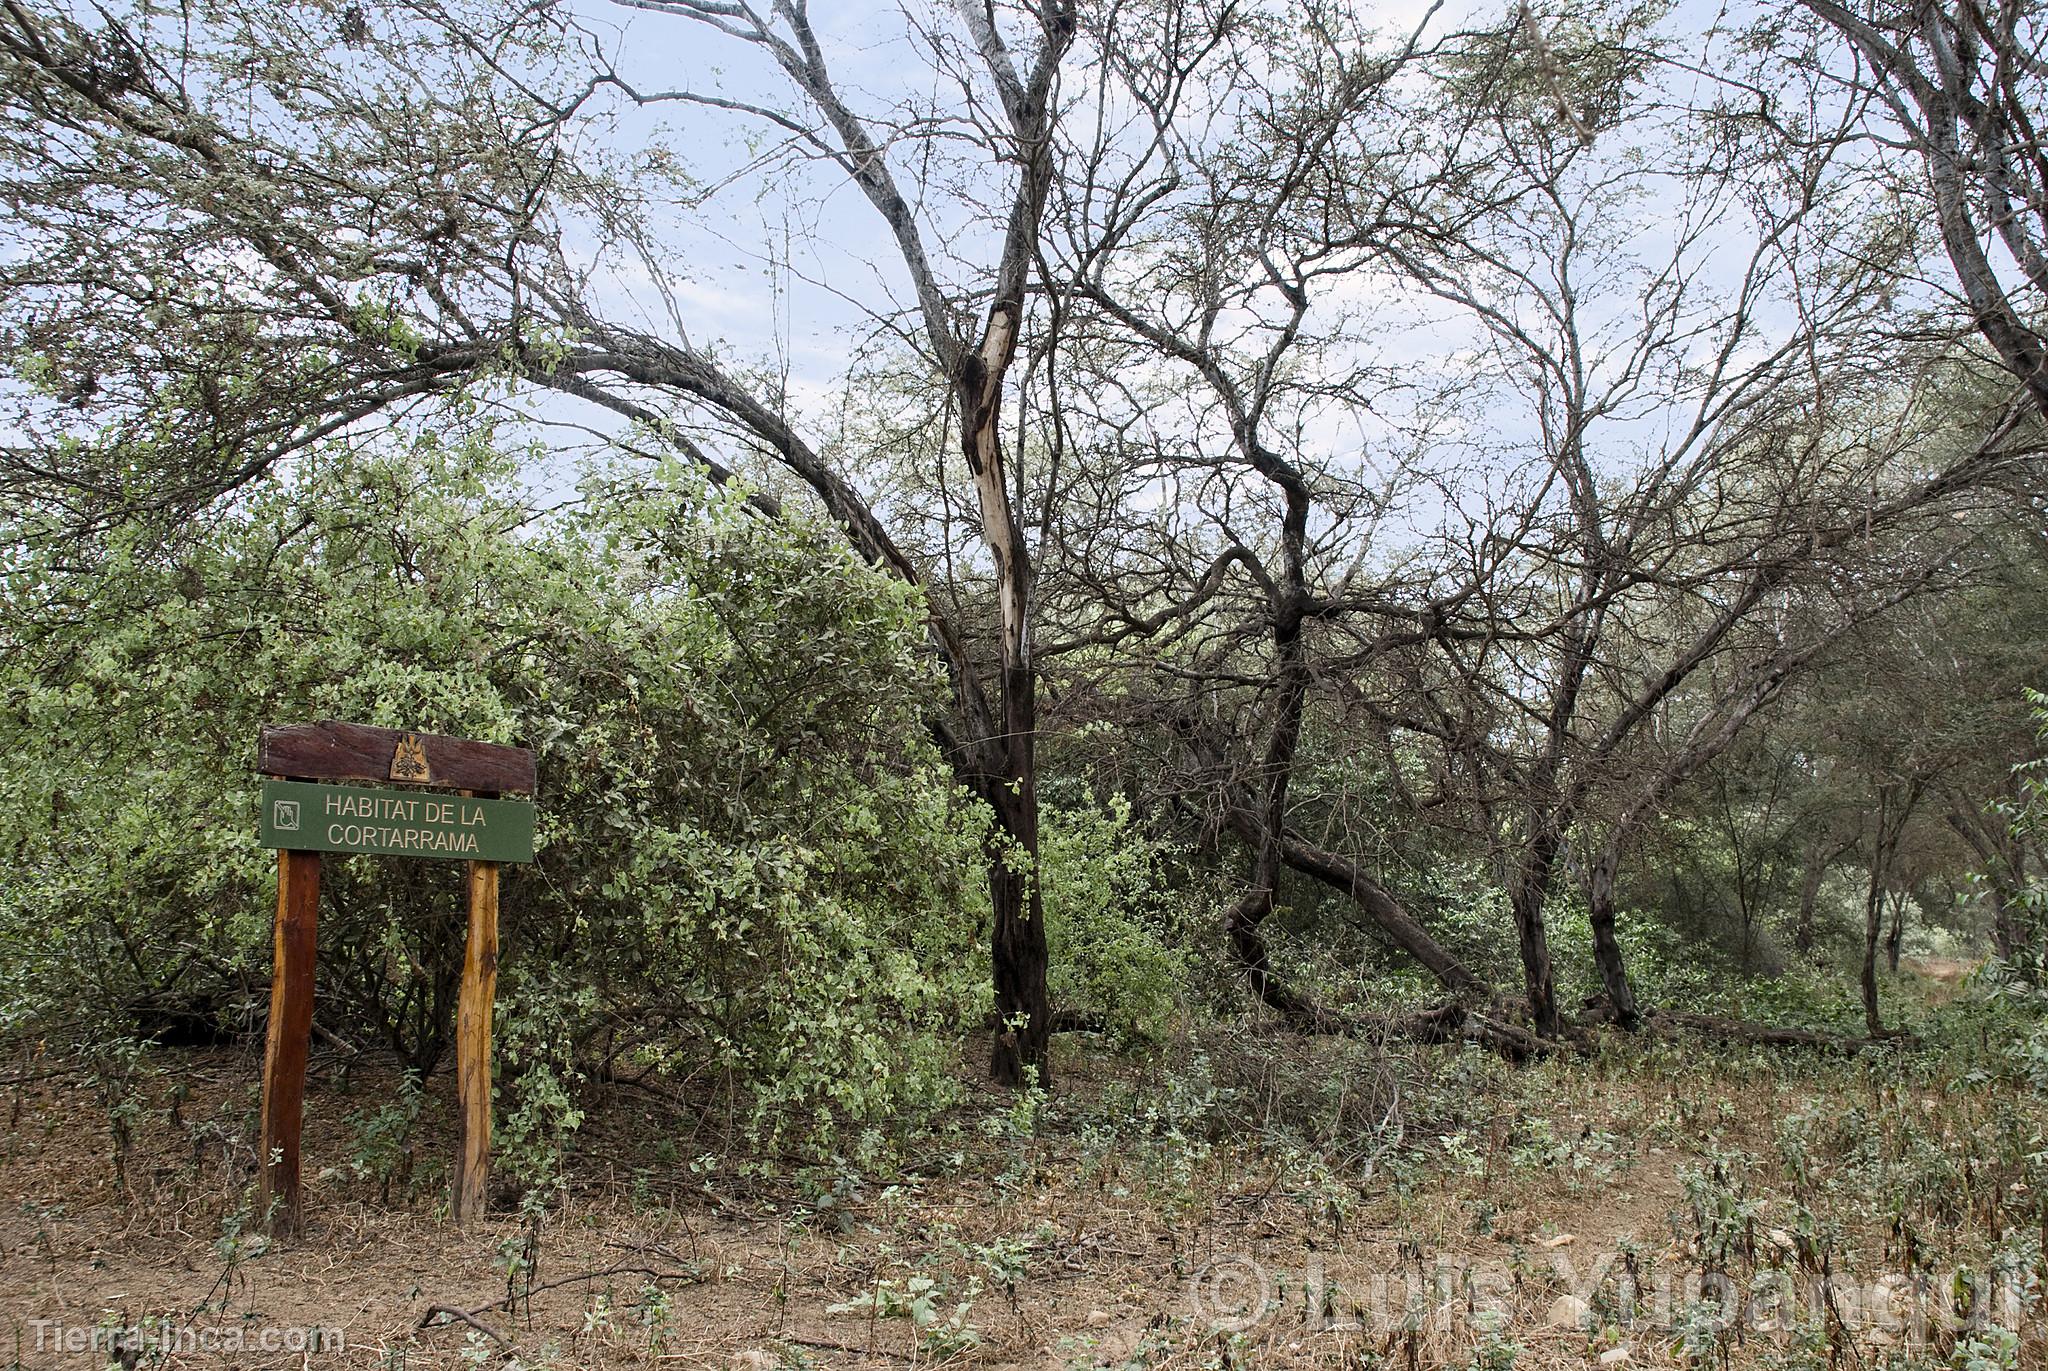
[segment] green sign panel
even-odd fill
[[[535,807],[532,801],[477,799],[448,794],[270,780],[263,783],[258,838],[263,847],[310,851],[469,859],[506,864],[533,860]]]

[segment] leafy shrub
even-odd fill
[[[2048,987],[2048,873],[2043,873],[2026,882],[2009,914],[2014,921],[2018,935],[2012,971],[2037,986]],[[2048,756],[2041,757],[2019,767],[2020,797],[2007,816],[2015,835],[2037,847],[2048,843]],[[2048,746],[2048,693],[2030,689],[2025,693],[2037,721],[2043,746]]]
[[[7,567],[0,688],[1,937],[26,954],[4,970],[5,1028],[77,1032],[80,1006],[95,1006],[117,1028],[161,1035],[177,1015],[211,1033],[254,1027],[267,981],[274,859],[254,844],[253,746],[262,722],[332,717],[520,743],[538,750],[540,858],[503,878],[503,995],[524,1021],[553,1020],[547,1038],[508,1042],[509,1076],[543,1063],[564,1088],[579,1065],[671,1064],[728,1090],[727,1114],[748,1128],[818,1138],[842,1120],[943,1104],[951,1078],[939,1031],[986,1011],[977,928],[983,812],[948,780],[920,719],[937,690],[915,592],[855,560],[826,530],[764,519],[690,470],[661,469],[635,487],[596,471],[571,506],[543,514],[522,494],[512,460],[488,446],[421,443],[411,451],[338,452],[265,482],[171,547],[119,526],[102,538],[83,579],[67,546],[29,547]],[[443,863],[336,857],[323,875],[321,1014],[381,1035],[422,1071],[442,1053],[462,948],[461,882]],[[529,1122],[540,1147],[569,1115],[558,1101]]]
[[[1444,860],[1419,876],[1415,903],[1429,911],[1432,930],[1468,967],[1497,985],[1519,989],[1524,981],[1508,897],[1493,872],[1483,862]],[[1727,980],[1701,961],[1701,948],[1651,913],[1625,908],[1617,913],[1616,930],[1631,981],[1641,1004],[1698,1007],[1714,983]],[[1576,884],[1561,872],[1554,881],[1544,911],[1559,1003],[1571,1009],[1602,990],[1593,951],[1593,937],[1587,902]]]
[[[1184,954],[1174,940],[1185,899],[1171,888],[1167,848],[1135,827],[1128,801],[1118,794],[1105,807],[1050,808],[1044,816],[1039,868],[1051,961],[1050,990],[1056,1007],[1100,1026],[1107,1040],[1120,1048],[1161,1041],[1181,1006],[1181,991],[1187,976]]]

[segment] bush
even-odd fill
[[[1124,1048],[1161,1041],[1180,1010],[1188,969],[1177,938],[1185,897],[1174,892],[1166,864],[1170,850],[1134,827],[1129,802],[1119,794],[1105,807],[1048,808],[1043,816],[1039,877],[1050,953],[1050,993],[1057,1009],[1099,1026],[1109,1044]]]
[[[727,1107],[753,1131],[823,1138],[841,1121],[943,1103],[951,1076],[940,1032],[987,1011],[978,924],[982,811],[951,783],[920,722],[937,689],[914,591],[858,562],[827,530],[763,519],[689,470],[665,469],[634,488],[596,471],[572,507],[544,515],[522,496],[513,461],[488,447],[423,444],[407,451],[325,454],[301,474],[270,478],[173,548],[117,527],[94,548],[84,577],[73,546],[32,548],[8,567],[0,739],[11,761],[0,781],[0,938],[26,955],[4,960],[6,1028],[75,1033],[89,1004],[116,1030],[160,1035],[174,1019],[210,1033],[254,1028],[267,982],[274,859],[255,845],[252,757],[259,724],[325,716],[520,743],[538,750],[540,858],[503,879],[503,995],[525,1021],[560,1020],[507,1058],[565,1082],[579,1066],[667,1062],[728,1088]],[[461,882],[444,863],[348,857],[327,862],[321,928],[322,1017],[383,1038],[421,1069],[442,1055],[461,950]]]

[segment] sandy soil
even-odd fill
[[[620,1091],[589,1124],[572,1190],[532,1228],[511,1212],[459,1230],[440,1213],[442,1161],[452,1150],[447,1101],[435,1094],[420,1131],[413,1181],[382,1189],[349,1173],[357,1117],[390,1097],[389,1077],[315,1072],[307,1122],[308,1226],[296,1239],[237,1244],[225,1197],[246,1193],[255,1066],[249,1052],[182,1054],[171,1077],[189,1094],[175,1108],[160,1085],[138,1122],[125,1195],[116,1183],[105,1113],[85,1084],[62,1078],[22,1082],[9,1092],[13,1126],[0,1158],[0,1358],[20,1367],[102,1365],[74,1340],[100,1326],[146,1325],[172,1347],[156,1365],[254,1368],[507,1366],[856,1367],[955,1364],[994,1368],[1213,1366],[1469,1366],[1487,1350],[1484,1305],[1500,1306],[1521,1367],[1667,1365],[1670,1338],[1584,1329],[1600,1276],[1684,1258],[1683,1144],[1644,1126],[1662,1104],[1655,1092],[1591,1078],[1559,1102],[1554,1165],[1509,1152],[1512,1114],[1444,1145],[1464,1164],[1316,1190],[1285,1169],[1204,1153],[1198,1185],[1163,1185],[1153,1160],[1137,1153],[1088,1154],[1058,1138],[1020,1148],[979,1135],[969,1155],[858,1182],[822,1210],[786,1175],[761,1179],[649,1160],[683,1125]],[[344,1346],[316,1351],[260,1340],[267,1330],[338,1329]],[[508,1300],[508,1256],[537,1253],[527,1298]],[[912,1298],[931,1281],[929,1328],[889,1307],[890,1290]],[[1433,1315],[1408,1312],[1418,1290]]]

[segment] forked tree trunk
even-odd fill
[[[1289,785],[1301,731],[1310,674],[1302,638],[1307,596],[1303,555],[1309,496],[1297,477],[1274,464],[1287,503],[1283,524],[1283,577],[1270,594],[1278,688],[1273,722],[1269,732],[1260,773],[1264,781],[1253,844],[1253,858],[1246,892],[1229,910],[1227,936],[1254,995],[1294,1020],[1310,1013],[1307,1003],[1277,983],[1272,975],[1261,927],[1275,906]]]
[[[1003,738],[986,743],[1001,763],[985,795],[996,812],[998,836],[990,861],[992,979],[1000,1025],[991,1055],[990,1075],[1001,1084],[1050,1086],[1049,1044],[1052,1020],[1047,982],[1049,957],[1036,867],[1039,853],[1035,752],[1036,698],[1029,620],[1034,579],[1031,559],[1011,493],[999,426],[1004,374],[1015,353],[1022,310],[1021,275],[1004,274],[1017,282],[1018,296],[995,301],[978,350],[966,356],[956,384],[963,418],[962,447],[977,493],[985,541],[994,561],[1000,615]]]
[[[2048,350],[2028,318],[2037,312],[2042,283],[2033,266],[2041,244],[2028,238],[2040,228],[2029,175],[2012,168],[2032,166],[2032,156],[2009,157],[2007,149],[2025,149],[2034,142],[2020,82],[2011,73],[2037,60],[2014,27],[1998,24],[1975,6],[1900,5],[1896,20],[1868,21],[1861,8],[1832,0],[1805,0],[1807,7],[1831,23],[1855,45],[1868,63],[1870,89],[1900,114],[1908,144],[1922,158],[1943,243],[1979,331],[2029,393],[2039,412],[2048,417]],[[2027,270],[2015,301],[1987,252],[1986,240],[1995,237]]]
[[[1883,921],[1883,903],[1897,849],[1925,783],[1916,779],[1907,784],[1903,797],[1894,793],[1890,786],[1880,787],[1865,906],[1865,932],[1861,981],[1868,1034],[1873,1038],[1885,1036],[1878,1006],[1877,956]]]

